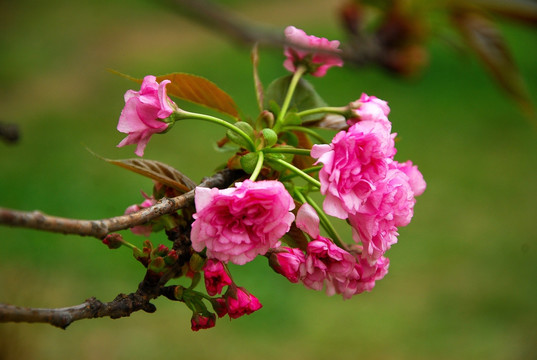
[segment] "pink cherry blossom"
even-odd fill
[[[321,193],[326,196],[322,207],[327,214],[343,219],[358,212],[371,193],[375,190],[375,183],[385,177],[388,170],[388,164],[396,153],[393,137],[383,124],[376,122],[366,121],[357,123],[345,131],[339,132],[333,139],[331,144],[313,145],[311,152],[311,156],[318,159],[316,163],[323,163],[323,167],[319,173],[319,177],[321,184]]]
[[[406,226],[410,221],[413,215],[413,209],[415,202],[414,194],[410,186],[408,176],[402,171],[396,168],[388,170],[386,178],[381,181],[377,182],[375,190],[371,192],[358,213],[349,216],[350,223],[353,228],[353,237],[356,242],[362,242],[365,256],[369,259],[370,264],[374,264],[393,244],[397,242],[397,227]]]
[[[151,136],[156,133],[160,133],[166,130],[169,124],[160,120],[169,117],[177,106],[168,98],[165,86],[171,82],[168,80],[164,80],[159,84],[156,80],[156,76],[148,75],[143,80],[140,91],[129,90],[124,94],[125,104],[120,116],[117,128],[118,131],[129,134],[116,146],[120,147],[132,144],[137,144],[135,154],[139,156],[143,156],[145,148]]]
[[[320,236],[308,244],[306,260],[301,269],[303,275],[302,282],[308,288],[320,291],[326,284],[329,295],[332,288],[330,284],[335,280],[344,281],[351,273],[354,269],[356,263],[355,259],[351,254],[334,244],[330,239]]]
[[[333,51],[340,52],[338,48],[340,43],[336,40],[330,41],[325,38],[319,38],[315,36],[307,35],[304,31],[293,26],[288,26],[285,30],[285,37],[288,42],[298,47],[286,46],[284,53],[287,58],[284,62],[284,66],[288,71],[295,72],[299,65],[305,65],[313,76],[320,77],[324,76],[329,68],[335,66],[341,67],[343,63],[342,59],[336,54],[315,50]]]
[[[281,183],[277,181],[261,181],[253,182],[248,179],[241,183],[235,183],[236,187],[222,190],[197,187],[195,197],[196,212],[192,226],[191,236],[192,246],[195,251],[201,251],[206,247],[208,257],[241,265],[252,260],[258,255],[263,255],[271,248],[278,246],[280,238],[289,231],[294,215],[290,212],[294,207],[294,201]]]
[[[380,280],[387,274],[389,265],[389,259],[384,257],[379,258],[374,265],[370,265],[366,259],[359,255],[354,270],[349,275],[349,276],[343,279],[335,279],[332,281],[333,291],[335,293],[341,294],[344,299],[349,299],[353,296],[361,293],[365,291],[371,291],[375,285],[376,280]]]
[[[220,261],[212,259],[208,259],[203,269],[204,273],[205,284],[207,292],[211,297],[217,294],[220,294],[224,286],[231,285],[232,281],[225,269],[223,264]]]
[[[385,125],[388,129],[388,131],[391,131],[391,124],[388,119],[388,116],[390,112],[390,109],[386,101],[380,99],[374,96],[369,96],[363,92],[360,99],[353,103],[351,103],[351,106],[358,106],[354,111],[357,116],[347,120],[348,125],[351,126],[355,124],[359,121],[374,121],[379,122]]]
[[[156,204],[156,201],[153,196],[149,196],[143,192],[142,193],[145,199],[140,205],[135,204],[128,207],[125,211],[125,215],[127,215],[138,211],[144,208],[150,207]],[[135,226],[130,229],[132,233],[148,237],[152,231],[152,224],[147,224],[145,225],[141,225]]]
[[[286,247],[282,247],[275,250],[271,255],[269,259],[269,263],[274,270],[288,279],[291,283],[297,283],[300,279],[301,275],[300,271],[301,265],[305,263],[305,256],[303,252],[299,249]]]
[[[201,329],[206,329],[211,328],[215,326],[215,321],[216,317],[215,314],[209,313],[206,314],[194,313],[191,319],[191,328],[193,331],[197,331]]]
[[[230,287],[224,296],[226,300],[227,310],[230,318],[235,319],[240,317],[244,315],[248,315],[260,309],[262,305],[256,297],[250,293],[245,289],[241,287]]]
[[[409,160],[404,163],[395,162],[392,164],[407,175],[409,179],[409,183],[411,188],[414,193],[414,196],[419,196],[425,191],[426,187],[426,183],[424,180],[423,176],[416,165],[413,165],[412,161]]]

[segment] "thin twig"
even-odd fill
[[[94,220],[83,220],[59,217],[47,215],[39,211],[26,212],[3,208],[0,208],[0,225],[4,225],[34,229],[58,233],[69,234],[74,234],[82,236],[92,236],[101,239],[105,237],[109,233],[130,228],[139,225],[144,224],[162,215],[170,214],[193,203],[194,195],[194,190],[185,194],[172,198],[163,198],[154,205],[131,214],[118,216],[106,219]],[[226,187],[242,175],[242,172],[228,170],[224,170],[206,179],[199,185],[203,187],[217,187],[221,188]]]

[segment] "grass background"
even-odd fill
[[[389,118],[400,137],[396,159],[418,163],[429,185],[426,193],[418,199],[412,224],[401,230],[399,241],[390,251],[390,273],[369,293],[344,301],[291,284],[268,268],[264,259],[233,269],[234,278],[259,298],[265,307],[252,315],[233,321],[219,320],[215,329],[194,333],[189,329],[190,312],[184,305],[157,298],[155,314],[136,313],[121,320],[99,319],[76,322],[64,331],[42,324],[0,324],[0,359],[104,359],[120,359],[170,357],[257,359],[357,359],[527,359],[537,357],[537,231],[535,227],[537,191],[537,132],[497,87],[475,60],[433,43],[431,66],[418,80],[397,80],[376,69],[333,68],[325,78],[311,80],[330,105],[341,105],[356,99],[363,92],[388,100],[392,110]],[[255,116],[255,97],[252,84],[249,49],[238,47],[209,31],[148,1],[45,1],[0,2],[0,120],[19,124],[23,136],[17,145],[0,144],[0,206],[24,210],[38,209],[59,216],[93,219],[119,215],[127,206],[141,201],[140,190],[151,191],[151,181],[105,163],[89,154],[87,147],[108,158],[133,158],[133,147],[118,149],[114,146],[124,137],[114,129],[123,104],[122,94],[134,84],[105,72],[108,67],[136,76],[184,71],[209,78],[233,96],[245,113]],[[0,227],[0,302],[37,307],[59,307],[78,304],[91,295],[108,302],[119,293],[134,291],[144,272],[125,249],[110,251],[93,239]],[[198,182],[227,157],[214,151],[213,143],[224,135],[222,129],[206,123],[182,122],[166,135],[152,138],[145,156],[171,164]],[[229,6],[247,17],[283,29],[288,23],[328,38],[340,38],[335,12],[340,1],[277,1],[270,2],[226,1]],[[537,84],[537,31],[505,23],[502,28],[536,102]],[[260,69],[265,84],[284,73],[280,51],[262,50]],[[139,244],[143,240],[124,231],[127,240]],[[151,237],[156,242],[162,241],[158,234]]]

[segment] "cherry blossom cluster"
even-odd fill
[[[286,78],[289,84],[280,104],[265,107],[256,122],[245,119],[232,123],[204,114],[191,113],[179,108],[167,95],[168,79],[158,83],[155,76],[145,76],[140,91],[129,90],[125,95],[125,106],[119,119],[118,130],[129,134],[118,146],[137,144],[135,154],[142,156],[152,134],[166,132],[179,120],[189,119],[209,121],[227,128],[226,141],[234,144],[238,149],[226,167],[243,170],[244,176],[227,189],[195,187],[195,213],[182,212],[160,223],[160,229],[186,223],[190,229],[191,256],[182,273],[193,280],[190,287],[176,286],[174,298],[185,303],[193,312],[191,324],[193,330],[209,328],[215,325],[216,316],[234,319],[254,312],[262,307],[258,299],[233,281],[227,263],[243,265],[261,256],[268,257],[271,268],[292,282],[332,295],[339,294],[345,299],[372,289],[388,272],[389,262],[385,252],[398,241],[398,228],[408,225],[413,215],[415,198],[424,192],[426,184],[418,168],[410,161],[400,163],[395,160],[395,135],[388,117],[390,109],[386,101],[363,93],[358,99],[342,107],[319,106],[307,109],[296,108],[292,97],[301,91],[301,96],[317,96],[302,78],[306,74],[323,77],[331,67],[344,65],[340,57],[339,42],[307,35],[304,31],[291,26],[285,30],[286,40],[284,67],[292,73]],[[162,271],[173,265],[175,251],[162,246],[152,249],[148,244],[137,257],[146,267]],[[307,118],[322,119],[330,115],[343,119],[338,132],[328,144],[311,129]],[[352,229],[352,242],[342,240],[330,218],[345,219]],[[159,196],[144,194],[145,202],[129,207],[126,214],[154,205]],[[134,227],[132,232],[146,236],[157,229],[153,223]],[[194,289],[202,273],[205,280],[205,294]],[[325,197],[321,206],[315,203],[310,194],[319,192]],[[296,141],[298,132],[308,141]],[[208,310],[206,302],[211,303],[214,313]]]

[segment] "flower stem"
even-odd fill
[[[307,70],[307,68],[303,66],[299,66],[296,71],[293,75],[290,82],[289,86],[280,111],[276,120],[274,128],[274,131],[278,132],[280,127],[282,126],[282,123],[290,104],[295,90],[298,83],[301,77]]]
[[[321,143],[325,144],[326,140],[324,139],[317,133],[313,130],[302,126],[286,126],[282,129],[285,131],[298,131],[303,132],[307,134]]]
[[[306,149],[290,147],[275,147],[271,148],[264,148],[262,151],[266,153],[281,153],[299,155],[304,155],[309,156],[311,151],[310,149]]]
[[[341,248],[346,250],[347,248],[341,239],[336,230],[331,223],[328,218],[326,214],[313,199],[307,195],[304,195],[307,201],[316,211],[319,216],[321,224],[325,230],[326,230],[330,237],[334,242],[337,245]]]
[[[284,167],[301,177],[307,181],[311,184],[319,188],[321,187],[321,186],[320,182],[293,165],[281,159],[274,159],[270,160],[273,161]]]
[[[255,181],[257,178],[262,168],[264,161],[264,154],[262,151],[258,151],[260,152],[257,152],[258,156],[258,159],[254,170],[250,178],[251,181]]]
[[[297,115],[301,117],[302,118],[306,116],[315,114],[324,113],[328,113],[341,115],[347,117],[349,114],[349,108],[347,107],[320,107],[318,108],[308,109],[297,113]]]
[[[238,128],[232,124],[228,122],[213,116],[204,114],[188,112],[181,109],[180,111],[176,113],[176,120],[183,120],[187,119],[202,120],[214,123],[225,127],[234,132],[246,140],[246,141],[249,146],[248,150],[253,152],[256,150],[255,145],[252,139],[242,130]]]

